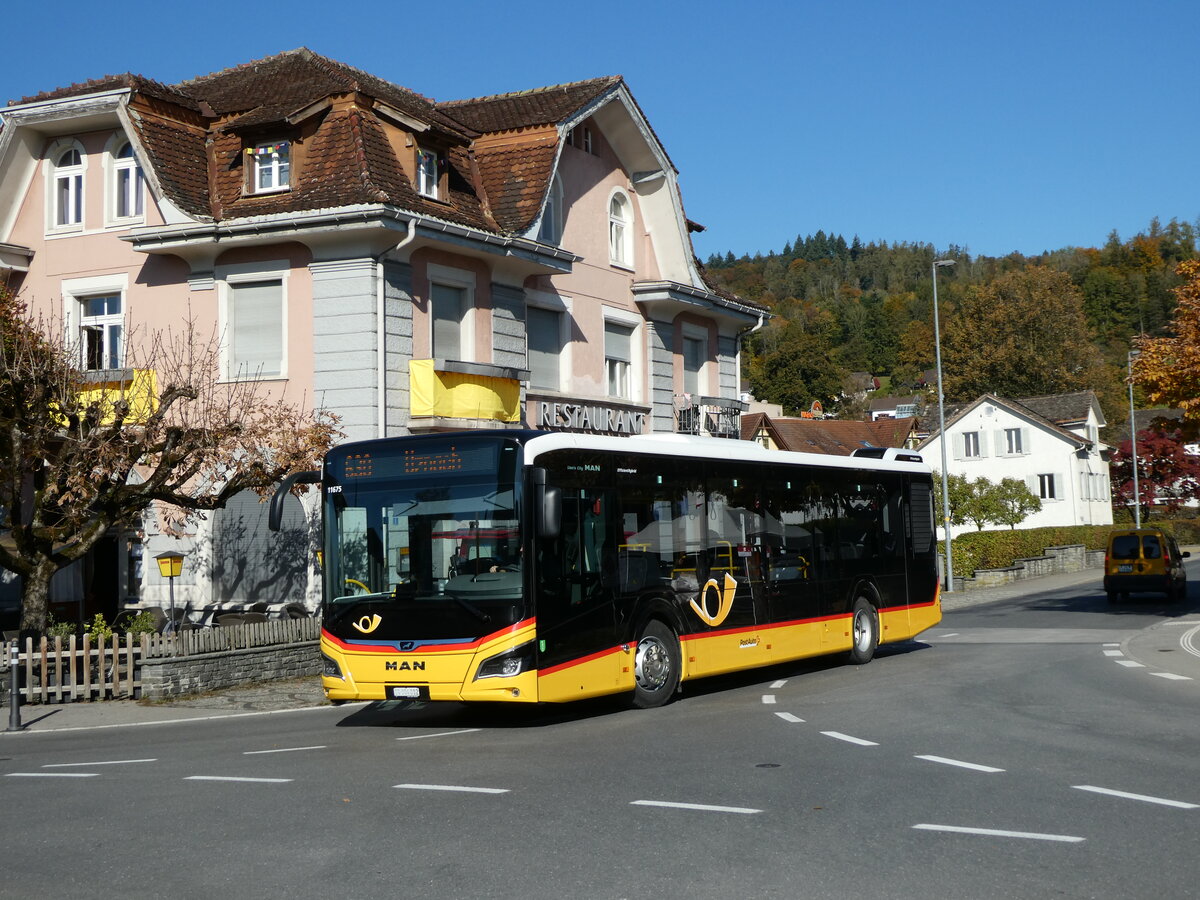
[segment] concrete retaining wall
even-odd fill
[[[318,641],[228,651],[185,657],[154,658],[140,661],[140,676],[143,699],[162,700],[188,694],[211,691],[256,682],[319,675],[321,668]]]
[[[1042,557],[1016,559],[1011,567],[976,570],[971,578],[960,578],[956,575],[955,581],[957,590],[998,586],[1026,579],[1055,574],[1077,572],[1090,568],[1099,568],[1103,566],[1105,550],[1087,550],[1085,545],[1065,545],[1046,548]]]

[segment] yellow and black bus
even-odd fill
[[[345,444],[328,453],[322,471],[299,479],[321,482],[324,521],[323,684],[329,699],[556,702],[627,692],[638,707],[658,707],[690,679],[838,652],[857,664],[869,662],[879,644],[909,639],[940,621],[931,473],[916,455],[875,449],[849,458],[773,451],[749,442],[668,435],[621,438],[580,434],[506,430],[432,434]]]

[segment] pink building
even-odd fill
[[[261,377],[282,395],[337,411],[348,440],[477,427],[526,427],[619,434],[678,430],[738,437],[741,337],[763,322],[763,308],[709,286],[693,251],[674,166],[621,77],[612,77],[463,101],[439,102],[302,48],[172,86],[128,74],[58,89],[8,105],[0,131],[0,274],[40,311],[62,320],[86,370],[124,370],[128,342],[191,315],[222,334],[222,379]],[[291,544],[265,532],[255,497],[203,522],[191,540],[179,595],[196,611],[260,603],[317,602],[305,508],[295,503]],[[117,537],[55,587],[64,601],[90,596],[100,612],[131,602],[161,604],[164,588],[142,560],[177,542],[160,535],[149,516],[142,532]]]

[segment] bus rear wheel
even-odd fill
[[[632,702],[635,707],[646,709],[661,706],[670,700],[679,684],[681,668],[679,642],[673,631],[661,621],[651,619],[642,630],[636,647],[634,664],[635,688]]]
[[[860,596],[855,602],[852,617],[852,645],[848,655],[848,661],[853,664],[862,665],[871,661],[879,644],[879,620],[877,611],[868,599]]]

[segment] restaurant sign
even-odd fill
[[[601,405],[552,402],[542,401],[540,405],[536,427],[554,430],[594,432],[623,435],[641,434],[644,428],[645,412]]]

